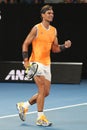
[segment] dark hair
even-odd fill
[[[43,14],[47,11],[52,9],[52,6],[48,5],[46,5],[42,7],[40,13]]]

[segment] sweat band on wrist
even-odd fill
[[[60,45],[61,52],[62,50],[63,52],[66,48],[65,49],[65,44],[64,44]]]
[[[23,53],[22,51],[23,60],[27,58],[28,58],[28,53],[29,52],[25,51]]]

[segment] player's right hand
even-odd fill
[[[29,65],[29,61],[27,60],[28,61],[23,61],[23,66],[24,64],[25,69],[27,69]]]

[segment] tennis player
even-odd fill
[[[22,121],[25,121],[26,117],[26,113],[27,113],[30,106],[36,103],[37,103],[37,107],[38,115],[36,122],[37,125],[44,126],[51,126],[52,124],[52,122],[48,121],[48,120],[44,113],[44,107],[45,97],[49,95],[51,82],[51,71],[50,65],[51,61],[50,54],[51,49],[53,51],[51,52],[58,53],[66,49],[67,48],[71,47],[71,42],[72,41],[68,40],[63,43],[65,44],[59,45],[57,36],[57,32],[56,28],[50,25],[50,24],[53,20],[54,16],[54,12],[52,6],[48,5],[44,5],[41,9],[40,14],[41,12],[41,15],[42,21],[33,27],[26,38],[23,44],[22,48],[22,52],[24,64],[24,67],[27,68],[30,62],[36,62],[38,65],[38,69],[35,75],[34,76],[34,80],[37,86],[38,90],[38,92],[32,97],[27,101],[25,102],[21,102],[17,103],[17,108],[19,112],[19,115]],[[32,50],[31,55],[29,58],[28,53],[29,45],[32,44]]]

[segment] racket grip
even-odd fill
[[[23,66],[24,65],[24,61],[22,61]]]

